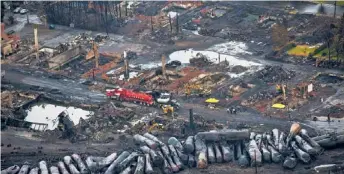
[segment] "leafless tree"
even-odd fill
[[[278,50],[279,49],[288,43],[289,40],[288,33],[287,29],[281,25],[277,24],[274,27],[273,25],[272,32],[272,40],[274,47],[274,48]]]

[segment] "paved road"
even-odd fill
[[[2,65],[2,70],[6,70],[6,73],[3,80],[20,89],[27,89],[40,92],[44,92],[54,98],[54,99],[87,104],[98,104],[106,101],[106,96],[100,92],[91,91],[84,85],[77,81],[65,78],[56,79],[47,77],[46,75],[38,75],[43,72],[37,71],[34,73],[27,73],[14,70],[13,67],[6,65]],[[207,120],[216,120],[217,122],[238,124],[243,123],[251,125],[257,125],[263,127],[272,127],[283,128],[288,131],[289,126],[285,126],[288,120],[271,117],[267,117],[252,111],[244,112],[240,112],[236,115],[230,115],[226,113],[225,109],[219,110],[211,110],[201,105],[192,103],[182,103],[183,107],[178,113],[188,119],[189,113],[189,109],[193,109],[195,113],[202,115]],[[304,123],[305,126],[313,129],[317,129],[317,125],[309,126],[309,123]]]
[[[6,72],[2,82],[9,83],[15,87],[21,89],[25,89],[42,92],[45,92],[52,97],[62,100],[67,100],[71,102],[81,102],[86,104],[90,104],[101,103],[106,101],[106,97],[103,93],[99,92],[91,91],[87,88],[87,86],[82,84],[78,81],[73,80],[65,78],[59,78],[55,79],[44,76],[44,72],[36,71],[35,74],[30,74],[13,69],[13,67],[6,65],[2,65],[1,68]],[[43,75],[39,76],[40,72]]]

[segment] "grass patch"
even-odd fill
[[[314,52],[317,48],[317,46],[300,45],[297,45],[297,46],[289,50],[288,51],[288,55],[297,56],[305,56],[305,57],[309,55],[309,54]]]
[[[313,1],[313,3],[322,4],[330,4],[334,5],[334,2],[332,1],[318,0],[320,1]],[[337,1],[336,4],[338,6],[344,6],[344,1]]]
[[[318,53],[314,55],[315,58],[326,59],[328,59],[328,48],[325,48]],[[330,48],[331,50],[331,60],[336,60],[337,58],[336,52],[334,48]]]
[[[337,1],[336,4],[338,6],[344,6],[344,1]]]

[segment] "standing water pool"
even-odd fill
[[[44,104],[39,104],[35,105],[29,109],[27,111],[27,115],[25,119],[25,121],[33,122],[38,123],[43,123],[48,124],[47,128],[45,129],[49,130],[53,130],[57,128],[58,122],[57,116],[63,111],[67,111],[72,122],[76,125],[80,122],[80,118],[87,119],[92,115],[93,115],[93,112],[91,111],[84,110],[79,108],[62,106],[52,104],[48,104],[42,103]]]

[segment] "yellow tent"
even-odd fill
[[[281,109],[285,108],[285,105],[278,103],[274,104],[271,106],[274,108]]]
[[[208,99],[204,102],[209,103],[218,103],[220,101],[215,98],[210,98]]]

